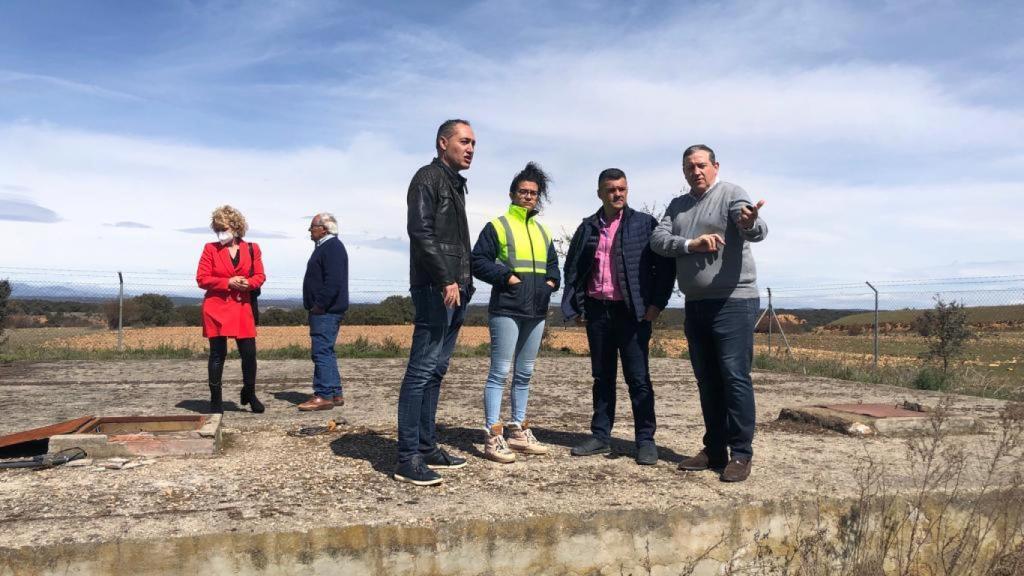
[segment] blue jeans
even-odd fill
[[[318,314],[309,313],[308,318],[311,342],[311,357],[314,364],[313,384],[314,394],[327,399],[342,395],[341,380],[334,347],[343,315],[330,313]]]
[[[500,421],[500,410],[505,382],[514,360],[511,399],[511,418],[513,423],[521,424],[525,423],[530,381],[543,335],[545,322],[544,318],[522,319],[504,316],[490,316],[489,323],[491,346],[490,367],[484,391],[485,425],[488,429]]]
[[[617,361],[621,355],[623,373],[628,387],[634,420],[635,442],[640,443],[653,442],[656,425],[654,393],[649,371],[649,342],[653,331],[650,321],[637,321],[635,315],[624,302],[608,302],[596,300],[588,297],[585,302],[586,326],[592,364],[593,388],[593,412],[591,431],[594,437],[603,441],[609,441],[615,417]]]
[[[465,290],[460,290],[461,305],[454,308],[445,308],[441,290],[430,285],[411,288],[411,295],[415,310],[414,328],[409,360],[400,388],[398,407],[398,461],[403,464],[419,455],[431,454],[437,449],[435,421],[441,382],[447,371],[460,329],[463,323],[469,298]]]
[[[733,458],[751,459],[755,423],[755,401],[750,373],[752,361],[754,325],[759,308],[759,298],[686,301],[685,307],[685,330],[691,362],[698,385],[703,416],[706,430],[703,441],[706,452],[714,459],[725,458],[729,449]]]

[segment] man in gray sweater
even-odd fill
[[[759,305],[755,265],[748,243],[762,241],[767,236],[767,225],[757,216],[765,201],[753,205],[744,189],[717,179],[719,165],[712,150],[704,145],[693,145],[683,152],[683,171],[691,191],[672,200],[651,238],[651,248],[655,253],[676,258],[678,286],[685,296],[685,331],[692,365],[698,384],[705,427],[704,447],[697,455],[684,460],[679,467],[684,470],[722,470],[720,479],[727,482],[743,481],[749,476],[752,457],[752,442],[755,424],[755,402],[750,374],[753,351],[753,332]]]

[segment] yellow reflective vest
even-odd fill
[[[544,275],[547,270],[547,259],[551,238],[549,231],[533,217],[529,217],[526,208],[512,204],[504,215],[494,218],[491,222],[497,234],[499,249],[497,258],[512,270],[518,276],[524,273],[534,273]]]

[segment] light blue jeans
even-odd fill
[[[533,319],[522,319],[492,315],[489,320],[491,347],[490,368],[484,391],[485,422],[488,429],[500,421],[501,404],[506,378],[514,363],[511,396],[511,412],[512,422],[519,424],[525,423],[530,381],[533,372],[536,358],[541,344],[545,322],[543,318]]]

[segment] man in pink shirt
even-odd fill
[[[606,169],[599,175],[597,194],[602,203],[601,209],[583,220],[574,235],[566,258],[562,310],[567,319],[579,318],[586,323],[592,366],[594,411],[591,423],[591,437],[571,450],[573,455],[583,456],[607,453],[611,450],[610,438],[615,416],[617,363],[620,356],[633,410],[637,463],[647,465],[656,464],[658,457],[654,437],[656,426],[653,389],[648,367],[649,347],[653,322],[665,307],[672,292],[675,274],[675,260],[653,254],[648,239],[658,223],[653,216],[628,208],[628,180],[620,169]]]

